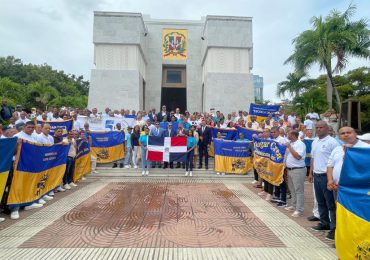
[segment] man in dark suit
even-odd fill
[[[164,121],[163,120],[163,118],[166,114],[167,118],[167,121],[170,121],[170,113],[166,111],[166,106],[164,105],[163,104],[162,109],[157,115],[157,120],[160,122]]]
[[[202,168],[202,164],[203,156],[204,154],[205,160],[205,167],[208,171],[208,146],[211,142],[211,130],[206,124],[205,120],[203,120],[198,130],[197,129],[199,136],[199,144],[198,142],[199,150],[199,165],[198,169],[200,169]]]
[[[166,129],[162,132],[162,136],[167,137],[173,137],[177,136],[177,132],[172,129],[172,123],[170,123],[172,122],[168,123],[167,129]],[[163,169],[169,168],[168,167],[168,162],[164,162],[164,164]],[[170,168],[173,169],[173,162],[170,162]]]

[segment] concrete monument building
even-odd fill
[[[91,80],[89,96],[89,108],[96,107],[101,111],[106,107],[117,109],[121,108],[138,110],[155,108],[159,110],[163,103],[171,110],[180,107],[181,111],[208,111],[212,108],[226,112],[235,111],[248,108],[250,103],[255,100],[253,78],[251,72],[253,63],[252,18],[248,17],[220,16],[207,16],[199,20],[167,20],[153,19],[139,13],[111,12],[94,12],[94,24],[93,35],[95,68],[91,71]]]

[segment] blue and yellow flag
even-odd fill
[[[60,127],[63,129],[63,136],[65,137],[69,131],[71,131],[73,127],[73,119],[69,119],[71,120],[65,120],[67,121],[62,120],[54,121],[48,121],[36,120],[37,122],[37,124],[41,124],[45,123],[50,124],[51,132],[50,130],[50,135],[54,135],[55,128]]]
[[[237,126],[236,128],[238,132],[237,134],[238,136],[241,131],[244,134],[244,138],[252,141],[253,139],[253,135],[255,134],[257,135],[262,133],[264,131],[259,130],[255,130],[247,128]]]
[[[92,137],[92,144],[91,151],[93,156],[97,158],[97,163],[108,163],[116,161],[120,159],[124,158],[124,133],[115,131],[111,131],[109,132],[90,132],[90,136]]]
[[[313,140],[305,139],[304,139],[301,141],[305,144],[306,148],[306,153],[305,164],[306,166],[310,166],[311,157],[311,153]]]
[[[271,105],[257,104],[251,103],[250,105],[249,112],[248,121],[250,121],[250,117],[251,115],[255,115],[256,117],[256,121],[259,122],[260,122],[266,119],[270,113],[273,114],[279,111],[280,109],[280,105]]]
[[[220,132],[221,134],[221,138],[225,140],[234,140],[238,135],[238,131],[235,129],[220,128],[214,127],[209,128],[211,129],[212,139],[218,138],[217,137],[217,133]],[[208,152],[209,156],[214,156],[214,144],[212,140]]]
[[[10,169],[11,169],[12,163],[12,159],[14,154],[17,141],[16,137],[12,138],[4,138],[0,139],[0,192],[0,201],[1,201],[7,181]]]
[[[247,174],[247,172],[253,168],[251,157],[248,151],[248,147],[250,142],[239,142],[223,140],[214,139],[215,163],[215,172],[222,172],[238,174]]]
[[[370,148],[347,148],[342,168],[339,184],[336,223],[335,244],[339,259],[370,259],[370,169],[369,165],[370,153]]]
[[[8,199],[8,204],[14,206],[21,206],[36,201],[48,192],[60,185],[66,169],[66,162],[69,149],[69,144],[62,143],[53,145],[43,145],[31,143],[23,141],[17,153],[16,161],[12,183]]]
[[[284,170],[285,168],[284,163],[286,152],[286,146],[282,145],[277,142],[270,140],[258,138],[254,138],[254,158],[253,163],[256,170],[261,178],[276,186],[280,185],[283,181]]]
[[[79,179],[88,174],[91,173],[91,156],[90,147],[89,143],[87,139],[78,139],[76,143],[77,149],[76,153],[77,153],[75,161],[75,168],[73,178],[73,182],[76,183]]]

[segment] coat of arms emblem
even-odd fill
[[[178,30],[174,31],[164,32],[163,39],[163,58],[166,59],[186,59],[187,55],[187,31],[185,30]]]

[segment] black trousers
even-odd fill
[[[206,145],[201,144],[200,146],[199,144],[199,167],[202,167],[203,155],[205,158],[205,167],[209,168],[208,167],[208,146]]]
[[[264,190],[265,192],[271,194],[272,196],[273,192],[274,186],[268,182],[264,180],[263,179],[264,185]]]

